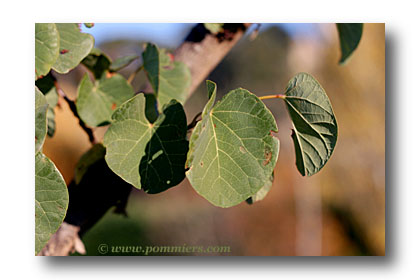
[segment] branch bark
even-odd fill
[[[245,34],[246,30],[251,24],[233,23],[223,25],[224,31],[218,34],[212,34],[205,28],[203,24],[197,24],[191,31],[183,43],[174,51],[174,60],[183,62],[189,67],[191,74],[191,84],[187,98],[188,99],[200,84],[220,62]],[[84,212],[84,216],[92,220],[82,221],[72,224],[73,218],[68,211],[65,221],[59,229],[51,238],[40,254],[45,256],[62,255],[68,255],[76,250],[83,252],[84,248],[79,236],[88,229],[87,227],[81,229],[80,224],[89,224],[89,228],[98,220],[98,213],[93,214]],[[86,205],[78,206],[76,198],[76,202],[70,200],[71,207],[76,208],[82,208],[73,210],[72,213],[75,213],[82,209],[86,211]],[[83,129],[86,131],[92,143],[96,142],[89,128],[85,127],[81,124]],[[153,92],[149,84],[141,91],[146,92]],[[65,97],[71,109],[72,101]],[[129,193],[127,192],[127,198]],[[106,212],[105,210],[102,215]]]

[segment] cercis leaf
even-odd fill
[[[47,132],[47,113],[48,105],[47,101],[44,96],[39,90],[39,89],[35,87],[35,153],[39,152],[41,149],[45,139]]]
[[[318,172],[326,163],[331,156],[337,141],[338,131],[337,124],[333,110],[327,95],[317,80],[307,73],[299,73],[289,81],[286,93],[285,101],[292,121],[294,126],[292,136],[295,148],[296,158],[296,165],[300,173],[304,176],[310,176]]]
[[[55,23],[35,23],[35,66],[36,78],[47,74],[58,57],[59,53],[59,38],[57,29]]]
[[[256,202],[263,200],[271,189],[274,178],[274,173],[273,173],[270,179],[270,181],[267,181],[266,185],[265,185],[254,195],[246,200],[247,203],[251,205],[255,203]]]
[[[142,188],[149,193],[158,193],[178,184],[185,178],[185,162],[188,149],[188,142],[186,138],[187,126],[185,113],[181,104],[173,100],[165,106],[162,113],[152,125],[145,116],[145,106],[146,100],[143,94],[138,94],[120,106],[113,115],[113,122],[104,137],[104,144],[106,148],[106,154],[105,158],[108,165],[116,174],[137,188]]]
[[[119,70],[127,66],[133,62],[135,60],[139,58],[139,56],[137,55],[128,55],[126,56],[120,57],[114,60],[110,66],[110,70],[114,72]]]
[[[363,30],[363,23],[338,23],[336,24],[339,35],[341,51],[342,55],[339,63],[344,64],[354,51],[357,47],[361,39],[362,34]]]
[[[190,139],[190,149],[187,162],[187,177],[195,190],[212,204],[222,207],[229,207],[239,204],[257,193],[265,186],[271,183],[270,179],[277,160],[279,149],[279,140],[270,135],[272,131],[277,131],[277,126],[274,117],[262,102],[255,95],[244,89],[239,88],[230,92],[213,107],[216,89],[214,82],[207,82],[211,97],[202,114],[202,119],[195,127]]]
[[[85,57],[82,61],[82,64],[86,66],[94,75],[95,79],[100,79],[104,73],[108,70],[111,64],[111,59],[105,54],[100,50],[96,48],[93,48],[89,54],[89,55]]]
[[[53,136],[55,132],[55,113],[54,109],[58,103],[58,94],[55,87],[54,82],[55,78],[52,75],[50,71],[46,76],[38,79],[35,84],[39,90],[43,93],[48,104],[47,117],[47,127],[48,125],[47,133],[49,137]]]
[[[85,33],[81,33],[79,29],[78,24],[74,23],[58,23],[54,25],[56,25],[59,35],[60,44],[59,42],[60,53],[52,68],[59,73],[66,73],[77,66],[90,52],[93,47],[94,43],[94,39],[92,35]]]
[[[146,50],[143,53],[143,64],[149,81],[155,94],[157,97],[159,110],[162,111],[164,104],[168,103],[171,99],[175,99],[182,104],[186,101],[187,96],[190,84],[191,84],[191,75],[189,69],[184,63],[177,61],[173,61],[170,55],[165,52],[165,50],[159,50],[154,44],[147,44]]]
[[[78,96],[76,102],[77,111],[83,121],[90,126],[94,127],[109,124],[111,121],[111,117],[115,109],[124,102],[133,96],[134,92],[130,84],[126,81],[124,77],[119,74],[115,74],[109,78],[103,77],[100,81],[91,82],[87,74],[86,73],[80,84],[78,90]]]
[[[51,235],[55,233],[61,224],[65,216],[68,205],[68,196],[67,187],[62,176],[51,160],[40,152],[35,155],[35,254],[39,253],[51,237]]]
[[[225,24],[221,23],[204,23],[205,28],[211,32],[209,33],[216,34],[220,32],[223,31],[223,25]]]

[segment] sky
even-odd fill
[[[164,47],[176,47],[180,45],[190,30],[196,23],[95,23],[94,28],[87,28],[82,24],[82,31],[93,35],[95,39],[95,44],[96,46],[108,41],[123,39],[128,39],[146,41],[150,41]],[[283,29],[293,37],[300,36],[319,36],[319,30],[316,24],[304,23],[263,23],[261,26],[261,31],[274,25],[275,25]]]

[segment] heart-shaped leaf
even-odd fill
[[[37,78],[47,74],[57,59],[59,54],[59,38],[57,29],[55,23],[35,23],[35,70]]]
[[[333,110],[327,95],[317,80],[307,73],[299,73],[289,81],[286,93],[285,101],[292,121],[294,126],[292,137],[294,142],[296,157],[296,165],[300,173],[304,176],[310,176],[318,172],[326,163],[331,156],[337,140],[338,132],[338,128]]]
[[[341,51],[342,55],[339,63],[344,64],[354,51],[357,47],[361,39],[362,34],[363,30],[363,23],[337,23],[336,25],[338,30],[340,42]]]
[[[67,187],[62,176],[51,160],[41,153],[40,152],[35,155],[35,254],[38,254],[48,241],[50,239],[51,235],[55,233],[61,224],[65,216],[68,205],[68,196]]]
[[[211,97],[204,109],[201,121],[197,123],[190,139],[190,148],[187,165],[189,169],[187,173],[188,179],[195,190],[214,205],[222,207],[230,207],[236,205],[254,195],[269,183],[277,159],[279,148],[279,141],[271,135],[271,131],[277,131],[277,126],[274,117],[258,97],[246,90],[241,88],[231,91],[213,107],[215,97],[216,85],[208,80],[207,84]]]
[[[88,125],[93,127],[105,125],[110,123],[112,114],[116,108],[134,95],[134,92],[131,86],[121,74],[115,74],[108,78],[104,77],[93,84],[86,73],[80,84],[78,90],[78,96],[76,102],[77,111],[82,120]]]
[[[63,74],[68,72],[79,64],[90,52],[93,47],[94,43],[94,39],[92,35],[85,33],[81,33],[77,24],[75,23],[57,23],[56,25],[59,35],[59,43],[60,53],[58,57],[53,66],[53,69],[59,73]]]
[[[152,125],[145,116],[145,106],[146,100],[143,94],[139,94],[120,106],[113,115],[113,122],[104,137],[104,144],[106,148],[106,161],[109,167],[119,176],[137,188],[142,188],[149,193],[157,193],[165,190],[180,183],[185,176],[185,162],[188,149],[188,142],[186,138],[187,127],[186,118],[182,105],[174,100],[164,107],[163,112]]]
[[[183,104],[186,100],[190,84],[191,84],[191,75],[187,66],[181,62],[172,60],[171,56],[165,52],[165,50],[160,50],[154,45],[149,43],[143,53],[143,63],[148,79],[157,98],[160,112],[162,109],[164,104],[168,103],[171,99],[175,99]]]
[[[48,104],[44,96],[39,90],[39,89],[35,87],[35,153],[39,152],[41,149],[43,145],[46,136],[47,130],[47,114]]]
[[[133,62],[135,60],[139,58],[139,56],[137,55],[129,55],[121,57],[115,59],[110,66],[110,70],[114,72],[119,70],[127,66]]]

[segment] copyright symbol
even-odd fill
[[[98,247],[98,252],[101,254],[106,254],[108,251],[108,245],[106,244],[100,244]]]

